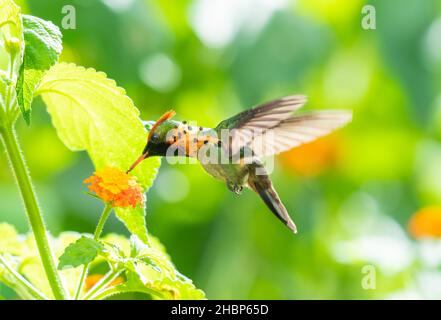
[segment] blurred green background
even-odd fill
[[[441,241],[431,238],[413,239],[407,229],[409,218],[423,207],[441,205],[441,0],[410,1],[264,0],[92,0],[18,1],[24,12],[52,21],[61,27],[63,5],[72,5],[76,11],[76,30],[62,29],[64,49],[61,59],[105,72],[125,89],[141,111],[143,119],[155,119],[171,107],[178,112],[177,119],[196,121],[203,126],[214,126],[221,120],[253,105],[285,95],[300,93],[310,96],[306,109],[353,109],[355,119],[349,126],[330,136],[277,157],[272,181],[300,230],[295,236],[272,215],[257,196],[248,190],[239,198],[205,173],[199,165],[171,166],[164,161],[154,185],[148,194],[147,221],[149,231],[164,243],[178,269],[193,280],[212,299],[314,299],[441,298]],[[87,189],[82,182],[94,170],[85,153],[72,153],[59,141],[41,99],[34,101],[33,123],[29,129],[21,118],[18,124],[19,135],[38,191],[49,229],[55,235],[64,230],[92,232],[97,221],[101,203],[81,193]],[[0,220],[14,224],[21,233],[28,230],[18,193],[3,155],[0,159]],[[376,7],[376,30],[364,30],[361,26],[362,8],[366,3]],[[367,265],[375,271],[375,289],[363,288]],[[123,225],[113,217],[104,231],[127,234]]]

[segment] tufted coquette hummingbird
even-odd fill
[[[131,171],[143,160],[149,157],[158,156],[168,157],[181,156],[196,158],[210,175],[225,182],[228,189],[239,195],[244,187],[254,190],[261,198],[267,206],[292,232],[297,233],[297,229],[276,191],[262,162],[262,158],[277,154],[311,141],[347,124],[352,118],[352,112],[345,110],[332,110],[308,112],[297,114],[292,114],[306,103],[306,97],[301,95],[293,95],[269,102],[244,111],[219,123],[215,128],[196,127],[189,124],[185,121],[170,120],[175,115],[175,111],[168,111],[155,122],[151,123],[146,145],[140,156],[132,165],[127,172]]]

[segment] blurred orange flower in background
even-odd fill
[[[304,176],[316,176],[325,170],[336,166],[340,155],[340,140],[337,134],[332,134],[302,145],[287,152],[282,153],[279,157],[281,162],[286,168],[291,170],[295,173]]]
[[[143,205],[145,200],[142,188],[137,182],[136,177],[131,176],[116,168],[108,167],[95,172],[95,174],[85,180],[83,183],[90,184],[88,187],[90,191],[94,193],[105,202],[110,203],[115,207],[128,207],[130,206],[134,208],[139,205]]]
[[[441,206],[435,206],[431,207],[426,207],[421,209],[414,214],[411,218],[409,222],[408,227],[409,232],[413,237],[417,239],[424,238],[432,238],[441,237]]]
[[[94,274],[87,276],[85,283],[85,291],[87,291],[91,289],[94,285],[104,277],[104,275],[100,274]],[[115,286],[123,283],[124,281],[124,279],[120,277],[118,277],[111,281],[109,285],[111,286]]]

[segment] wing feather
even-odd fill
[[[344,110],[336,110],[334,111],[320,111],[308,113],[301,115],[292,116],[280,122],[277,126],[268,129],[264,132],[248,142],[247,146],[253,150],[258,156],[268,156],[280,153],[316,139],[329,133],[343,126],[352,120],[352,112]]]
[[[236,153],[242,147],[247,145],[258,135],[265,132],[269,129],[275,127],[284,120],[290,117],[292,113],[302,107],[306,101],[306,97],[301,95],[293,95],[266,103],[240,113],[235,116],[221,122],[216,128],[218,132],[219,136],[221,136],[221,130],[226,129],[231,130],[230,134],[231,148],[233,153]]]
[[[292,115],[292,113],[302,107],[306,101],[306,96],[298,95],[292,95],[266,103],[240,113],[235,116],[221,122],[216,128],[220,137],[224,137],[221,132],[222,129],[228,129],[230,141],[228,141],[233,155],[242,148],[247,146],[256,154],[260,156],[268,156],[280,153],[330,133],[334,130],[343,126],[352,120],[352,112],[343,110],[318,111],[296,115]]]

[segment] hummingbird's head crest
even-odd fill
[[[147,141],[147,143],[150,141],[156,129],[164,122],[170,119],[176,115],[176,112],[173,110],[169,110],[160,117],[154,124],[150,130],[149,133]]]

